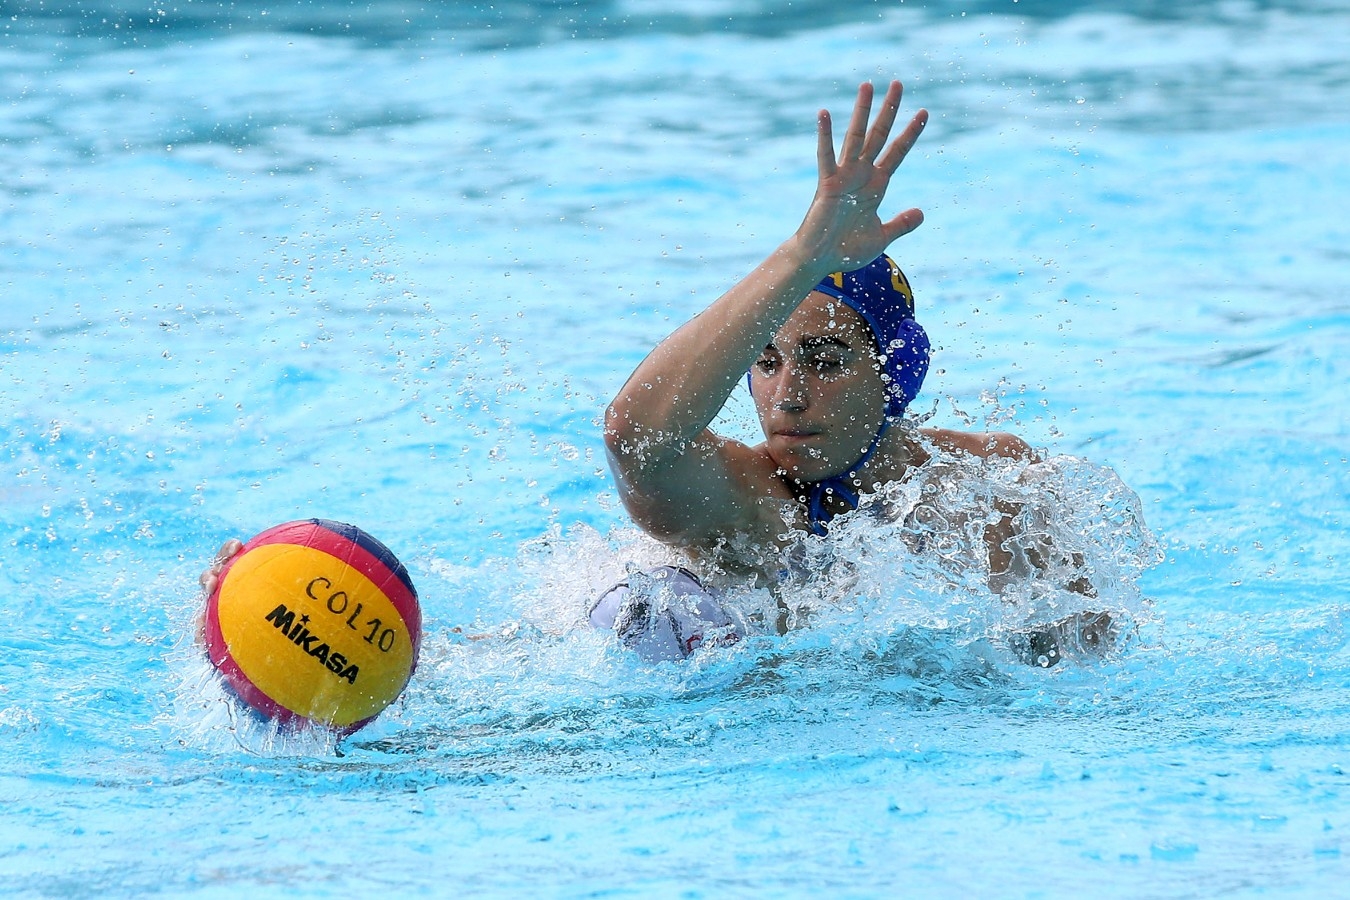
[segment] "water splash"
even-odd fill
[[[815,587],[814,594],[800,597],[811,610],[798,616],[848,616],[870,630],[903,627],[951,629],[961,642],[991,641],[998,645],[1072,617],[1107,612],[1124,635],[1153,615],[1138,586],[1140,575],[1162,558],[1156,541],[1145,523],[1138,497],[1108,468],[1065,455],[1038,462],[936,453],[903,481],[886,485],[864,498],[858,510],[836,521],[828,541],[798,544],[809,562],[804,571],[827,573],[806,578],[803,588]],[[822,607],[819,597],[835,598]]]
[[[833,520],[829,536],[795,535],[781,551],[785,578],[774,587],[699,562],[628,526],[602,533],[589,525],[558,526],[521,545],[516,558],[464,566],[442,561],[432,565],[445,593],[471,593],[486,604],[474,621],[429,628],[418,670],[400,703],[349,744],[399,753],[430,750],[453,755],[468,746],[496,773],[503,758],[533,759],[545,745],[607,746],[653,703],[694,704],[687,716],[697,732],[700,702],[748,702],[755,711],[736,727],[757,727],[798,717],[802,705],[881,704],[910,708],[948,701],[999,706],[1015,701],[1009,692],[1030,668],[1078,658],[1056,671],[1073,683],[1075,665],[1103,655],[1054,623],[1105,613],[1118,657],[1141,627],[1160,624],[1139,588],[1139,576],[1161,557],[1135,496],[1110,469],[1065,455],[1034,463],[937,454],[909,477],[867,495],[859,509]],[[701,649],[680,663],[645,664],[607,632],[592,630],[586,618],[594,600],[621,579],[664,564],[696,569],[745,629],[748,638],[730,647]],[[340,743],[322,731],[287,732],[241,708],[193,647],[182,647],[172,665],[180,680],[172,723],[182,745],[270,756],[332,756]],[[1016,526],[1005,544],[1014,564],[997,572],[991,567],[985,532],[1007,512]],[[683,732],[650,736],[656,744],[692,740]],[[1053,652],[1030,636],[1049,633],[1059,642]]]
[[[782,550],[782,580],[774,586],[687,556],[629,527],[604,534],[585,526],[554,530],[520,548],[514,597],[522,620],[543,634],[564,635],[586,627],[586,614],[595,598],[631,573],[669,564],[692,569],[719,594],[734,616],[766,635],[817,628],[832,644],[882,652],[893,641],[912,640],[915,630],[937,634],[958,646],[989,644],[1002,648],[1066,620],[1079,624],[1105,613],[1114,636],[1121,644],[1143,624],[1156,624],[1152,607],[1139,590],[1139,576],[1162,558],[1158,544],[1144,521],[1139,499],[1111,469],[1065,455],[1034,463],[1007,459],[984,460],[931,450],[932,459],[904,480],[883,486],[865,497],[859,509],[835,520],[827,538],[795,533]],[[1011,522],[1010,534],[999,546],[1003,556],[991,563],[988,532],[1005,517]],[[1071,635],[1081,644],[1095,636],[1085,627]],[[1066,645],[1065,651],[1093,649]]]

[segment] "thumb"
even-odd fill
[[[882,230],[887,244],[911,232],[920,226],[924,220],[924,214],[918,208],[912,208],[901,213],[882,225]]]

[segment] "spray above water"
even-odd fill
[[[1034,463],[1007,459],[985,460],[936,451],[906,478],[865,494],[858,509],[834,520],[826,537],[785,529],[777,582],[682,554],[632,529],[617,529],[606,537],[588,526],[555,531],[521,548],[519,614],[543,632],[559,635],[587,628],[586,617],[596,599],[622,579],[643,595],[653,617],[698,617],[698,597],[683,589],[661,589],[668,582],[642,576],[663,567],[685,567],[713,592],[744,636],[818,643],[822,638],[837,649],[880,646],[924,632],[949,645],[990,651],[1009,665],[1054,665],[1064,656],[1102,655],[1122,646],[1153,614],[1137,583],[1142,573],[1161,559],[1160,549],[1144,521],[1137,496],[1108,468],[1065,455]],[[1006,514],[1014,524],[997,557],[989,552],[986,531]],[[700,649],[694,655],[743,652],[734,641]]]
[[[1007,459],[978,460],[966,455],[936,455],[904,480],[886,485],[864,498],[859,509],[839,520],[827,542],[800,541],[795,549],[807,559],[796,615],[825,621],[851,615],[872,632],[906,626],[949,630],[962,643],[988,640],[1024,655],[1026,639],[1067,621],[1073,626],[1105,613],[1112,622],[1112,637],[1124,638],[1150,614],[1137,582],[1142,572],[1160,560],[1160,552],[1143,519],[1138,499],[1110,469],[1065,455],[1034,463]],[[1011,534],[991,554],[985,535],[1004,515],[1011,516]],[[1033,658],[1027,661],[1046,666],[1058,660]]]

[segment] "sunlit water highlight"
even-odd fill
[[[732,3],[453,6],[188,4],[180,9],[8,9],[0,49],[0,376],[7,470],[0,484],[0,805],[0,867],[8,891],[31,895],[179,893],[724,894],[1209,896],[1242,890],[1331,897],[1344,886],[1349,712],[1347,389],[1350,12],[1338,4],[1087,5],[1069,14],[1050,4]],[[1136,627],[1118,654],[1043,670],[1019,664],[999,641],[1022,622],[978,583],[860,520],[832,538],[866,577],[840,599],[836,583],[801,586],[807,628],[652,667],[580,625],[586,600],[634,565],[669,561],[624,521],[605,470],[597,423],[605,401],[654,341],[708,302],[794,226],[812,190],[812,112],[846,102],[857,80],[895,75],[934,119],[890,198],[928,213],[924,228],[896,245],[939,353],[918,411],[938,426],[1012,429],[1048,451],[1072,486],[1064,528],[1105,572],[1111,605]],[[310,514],[356,521],[397,550],[423,594],[428,635],[420,668],[403,700],[353,739],[278,734],[231,707],[190,641],[197,573],[223,539]],[[751,435],[749,402],[736,397],[721,427]],[[1137,493],[1147,533],[1120,502]]]

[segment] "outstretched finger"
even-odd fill
[[[857,98],[840,153],[840,158],[846,160],[854,159],[861,155],[865,146],[867,134],[867,126],[873,98],[873,88],[870,82],[864,82],[859,86]]]
[[[926,109],[920,109],[911,120],[904,130],[891,143],[876,164],[888,177],[892,176],[917,141],[928,121],[928,114]]]
[[[837,170],[837,164],[833,145],[831,119],[828,111],[823,109],[818,113],[817,132],[818,136],[817,155],[819,173],[823,177],[833,176]]]
[[[887,138],[896,118],[899,109],[902,93],[901,82],[893,80],[890,84],[876,118],[868,132],[863,151],[864,158],[875,160],[885,146]]]

